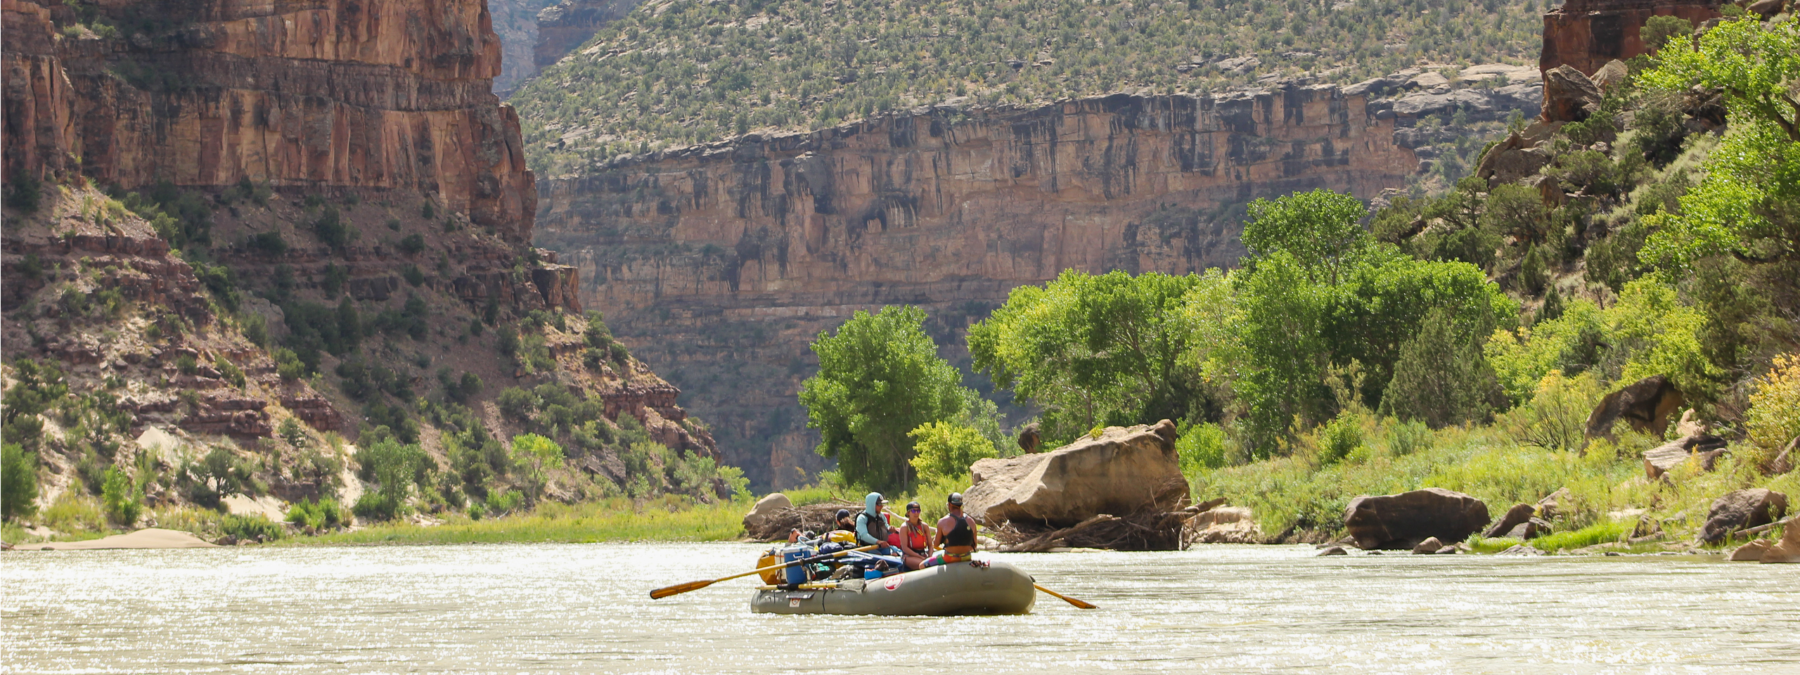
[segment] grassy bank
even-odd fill
[[[1712,472],[1703,472],[1691,463],[1670,473],[1667,480],[1646,480],[1640,453],[1662,441],[1626,431],[1616,441],[1597,440],[1580,450],[1553,450],[1525,445],[1504,424],[1432,430],[1367,416],[1357,420],[1360,442],[1340,458],[1333,458],[1329,442],[1318,434],[1302,436],[1291,455],[1224,468],[1191,470],[1189,477],[1196,500],[1224,497],[1233,505],[1250,507],[1265,535],[1313,532],[1319,538],[1340,536],[1344,510],[1356,496],[1390,494],[1437,486],[1483,499],[1494,518],[1516,503],[1534,503],[1563,487],[1572,495],[1559,503],[1554,534],[1532,540],[1533,546],[1546,551],[1575,549],[1629,538],[1641,518],[1651,520],[1674,541],[1691,541],[1706,519],[1712,501],[1727,492],[1748,487],[1764,487],[1791,495],[1800,493],[1800,474],[1764,476],[1749,458],[1722,457]],[[1477,551],[1496,551],[1520,542],[1503,539],[1478,541]]]

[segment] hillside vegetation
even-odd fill
[[[798,0],[674,1],[645,3],[518,91],[512,100],[522,113],[533,170],[554,175],[612,155],[717,140],[739,134],[817,129],[887,111],[956,100],[979,105],[1041,105],[1058,99],[1147,89],[1160,93],[1216,90],[1269,75],[1309,73],[1345,83],[1424,62],[1452,65],[1535,59],[1543,3],[1533,0],[1450,2],[1431,0],[1197,0],[1154,2],[1063,0],[935,0],[804,2]]]
[[[1186,275],[1067,272],[1049,284],[1015,288],[1005,305],[969,329],[968,344],[976,368],[1043,411],[1035,426],[1049,448],[1108,427],[1176,420],[1181,431],[1177,448],[1198,500],[1220,497],[1254,509],[1266,534],[1336,532],[1353,497],[1439,486],[1475,495],[1497,510],[1567,488],[1555,527],[1593,533],[1557,540],[1571,546],[1666,531],[1685,538],[1701,525],[1715,497],[1741,487],[1800,490],[1791,452],[1800,442],[1800,220],[1800,89],[1800,20],[1758,21],[1753,17],[1722,22],[1693,44],[1673,40],[1656,55],[1636,58],[1567,119],[1515,125],[1513,137],[1489,150],[1496,160],[1533,154],[1543,162],[1522,175],[1480,173],[1440,197],[1398,200],[1371,213],[1353,196],[1321,190],[1252,203],[1242,239],[1249,253],[1241,268]],[[827,437],[820,454],[861,457],[865,466],[913,467],[922,481],[969,485],[968,473],[927,475],[944,455],[967,462],[1004,453],[978,433],[958,433],[958,407],[930,405],[944,396],[932,387],[915,387],[913,411],[940,411],[903,438],[863,424],[860,437]],[[1658,375],[1684,394],[1688,424],[1587,423],[1604,394]],[[1643,451],[1680,438],[1703,439],[1729,448],[1717,461],[1688,459],[1663,474],[1645,475]],[[816,427],[843,415],[895,409],[844,398],[802,396]],[[908,473],[842,470],[841,477],[885,489],[908,488]],[[814,348],[883,326],[878,315],[860,314]],[[889,399],[906,400],[905,379],[881,374],[859,380]],[[821,358],[821,380],[856,378],[859,370]],[[918,330],[899,326],[872,344],[905,345]],[[903,354],[892,346],[887,354],[860,353],[859,363],[895,363]]]

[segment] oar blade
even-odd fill
[[[1045,593],[1053,596],[1081,609],[1097,609],[1097,606],[1082,600],[1061,594],[1037,584],[1033,584],[1036,589]]]
[[[717,580],[703,580],[684,583],[657,589],[650,592],[651,599],[659,599],[704,588],[713,584]]]

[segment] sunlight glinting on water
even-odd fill
[[[606,544],[22,553],[0,557],[5,672],[546,672],[893,673],[896,668],[993,672],[1350,672],[1513,673],[1528,670],[1563,672],[1800,672],[1800,566],[1724,564],[1715,557],[1516,558],[1384,555],[1317,558],[1310,547],[1207,546],[1181,553],[1083,553],[1005,556],[1052,589],[1097,603],[1102,609],[1083,612],[1045,595],[1028,616],[896,618],[758,615],[747,608],[753,581],[741,579],[659,601],[648,600],[649,588],[744,571],[760,549],[747,544]]]

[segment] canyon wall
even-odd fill
[[[611,22],[623,17],[643,0],[564,0],[547,8],[538,15],[537,42],[533,49],[533,63],[537,69],[548,67],[593,36],[599,29]]]
[[[107,25],[116,36],[78,26],[76,10],[60,3],[5,0],[5,172],[39,169],[50,178],[78,173],[127,189],[164,180],[182,186],[227,186],[245,179],[284,188],[347,187],[414,190],[431,195],[516,243],[528,241],[536,197],[532,174],[525,170],[517,116],[490,92],[491,80],[500,72],[501,50],[484,0],[150,0],[97,3],[86,23]]]
[[[4,29],[0,143],[7,189],[2,308],[6,363],[28,356],[62,363],[76,389],[122,380],[133,429],[153,424],[205,436],[267,437],[289,413],[321,431],[369,428],[354,411],[383,394],[346,393],[345,376],[338,364],[368,362],[406,375],[399,408],[437,390],[426,367],[479,376],[486,384],[466,402],[478,413],[504,388],[556,382],[602,398],[608,419],[631,413],[669,447],[712,454],[713,442],[674,402],[680,391],[622,353],[605,366],[584,364],[585,348],[559,317],[544,346],[555,367],[522,368],[496,348],[495,331],[541,309],[581,312],[576,270],[529,246],[538,192],[523,159],[518,118],[489,91],[502,57],[485,0],[113,0],[68,4],[46,0],[0,0]],[[290,331],[285,313],[308,305],[339,308],[370,345],[318,356],[318,379],[275,379],[274,349]],[[161,223],[125,208],[152,192],[180,201],[183,210]],[[423,307],[401,350],[388,334],[406,306]],[[238,364],[249,378],[227,386],[212,373],[214,360]],[[489,428],[504,433],[510,423],[487,412]],[[253,323],[261,339],[250,341],[237,327]],[[93,309],[86,295],[100,297],[105,311]]]
[[[1640,36],[1640,30],[1652,16],[1675,16],[1689,20],[1696,26],[1719,15],[1720,0],[1567,0],[1562,6],[1544,14],[1543,46],[1540,55],[1540,70],[1547,71],[1566,64],[1591,75],[1611,60],[1624,60],[1647,52]]]
[[[1413,152],[1394,143],[1395,116],[1333,86],[1291,83],[1271,89],[1214,96],[1111,96],[1070,101],[1032,110],[926,108],[806,134],[758,137],[614,160],[585,174],[542,182],[537,242],[581,270],[581,302],[599,311],[635,352],[688,392],[687,405],[712,423],[727,462],[741,466],[758,486],[786,487],[821,467],[794,392],[814,366],[807,343],[860,310],[908,303],[926,307],[941,345],[1004,301],[1012,287],[1048,281],[1064,270],[1184,273],[1237,262],[1244,203],[1321,186],[1368,198],[1403,183],[1419,164]]]

